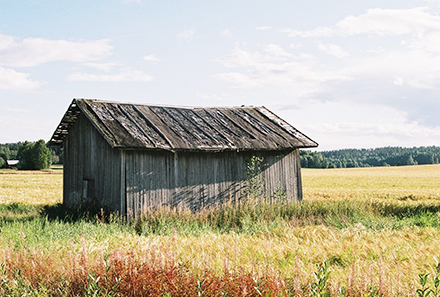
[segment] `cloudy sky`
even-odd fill
[[[208,1],[149,1],[145,0],[65,1],[24,1],[0,0],[0,143],[49,139],[73,98],[93,98],[156,104],[195,106],[215,106],[264,105],[320,144],[319,150],[392,146],[421,146],[440,145],[440,0],[372,0],[246,1],[242,0]]]

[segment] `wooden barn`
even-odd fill
[[[213,108],[160,106],[85,99],[74,99],[51,138],[51,145],[62,145],[64,149],[64,179],[63,202],[70,208],[78,207],[82,202],[93,202],[122,214],[138,214],[154,206],[165,205],[188,208],[193,210],[227,201],[236,201],[249,196],[250,181],[257,179],[259,193],[265,197],[273,197],[275,193],[284,193],[284,200],[302,200],[299,148],[317,147],[317,143],[306,136],[264,107],[225,107]],[[250,167],[260,165],[259,169]]]

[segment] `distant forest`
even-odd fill
[[[317,152],[308,150],[300,150],[301,167],[306,168],[341,168],[364,167],[389,166],[394,166],[432,164],[436,164],[440,163],[440,147],[432,146],[428,147],[415,147],[411,148],[393,147],[387,147],[371,149],[347,149]],[[6,160],[17,160],[19,150],[28,142],[12,143],[0,144],[0,168],[7,167]],[[62,149],[59,147],[53,147],[49,146],[52,164],[63,164],[63,159]]]
[[[438,164],[440,160],[440,147],[432,146],[428,147],[415,147],[411,148],[393,147],[387,147],[371,149],[347,149],[317,152],[305,150],[300,150],[301,166],[304,168],[341,168],[364,167],[387,166],[421,165],[424,164]]]

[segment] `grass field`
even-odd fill
[[[384,167],[362,168],[330,169],[325,170],[303,169],[303,174],[304,194],[305,200],[318,199],[364,199],[405,200],[440,200],[440,167],[437,165],[424,165],[422,166]]]
[[[273,205],[249,203],[235,207],[230,205],[215,209],[207,209],[195,214],[162,208],[135,222],[126,222],[120,218],[101,215],[73,220],[68,216],[53,216],[52,212],[59,212],[62,193],[62,174],[51,172],[33,172],[1,171],[0,177],[0,296],[208,296],[236,296],[322,296],[328,291],[334,296],[419,296],[423,289],[418,274],[429,273],[425,287],[434,290],[430,296],[439,296],[435,290],[434,277],[440,273],[435,268],[435,257],[440,255],[440,165],[423,166],[346,169],[306,169],[302,171],[304,195],[304,202],[290,204],[282,202]],[[320,266],[324,261],[329,269]]]

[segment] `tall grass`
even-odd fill
[[[72,218],[68,212],[65,218],[49,216],[47,208],[40,207],[36,217],[34,207],[18,204],[1,206],[0,210],[14,213],[1,220],[0,246],[0,295],[20,296],[27,294],[31,296],[88,296],[94,292],[99,296],[172,296],[190,295],[220,296],[221,291],[229,296],[265,296],[271,292],[272,296],[313,296],[312,284],[317,282],[319,268],[315,264],[326,262],[330,273],[324,289],[333,295],[356,296],[367,294],[391,296],[401,293],[411,296],[418,286],[418,273],[429,270],[440,245],[439,230],[436,226],[438,206],[431,202],[411,202],[355,201],[351,203],[344,201],[316,200],[302,203],[281,202],[272,204],[247,202],[237,206],[229,205],[203,210],[197,213],[162,207],[146,214],[138,220],[128,221],[102,214]],[[413,212],[425,223],[414,226],[409,216]],[[59,211],[61,206],[53,206]]]
[[[386,228],[397,229],[414,226],[427,227],[440,227],[440,202],[411,202],[372,200],[368,201],[358,200],[345,201],[341,200],[313,200],[300,203],[277,202],[271,204],[263,202],[256,203],[248,202],[237,205],[226,205],[202,210],[195,214],[189,211],[166,208],[166,207],[151,210],[134,223],[137,233],[147,235],[153,234],[164,235],[170,235],[175,227],[180,234],[187,234],[196,235],[204,232],[227,233],[231,232],[249,234],[256,234],[270,232],[281,227],[288,227],[318,225],[323,225],[341,229],[361,225],[373,230],[380,230]]]
[[[434,294],[438,267],[435,257],[439,255],[440,231],[439,166],[421,168],[401,168],[401,172],[393,168],[350,170],[307,170],[303,172],[305,200],[301,203],[278,202],[271,204],[248,201],[239,205],[228,205],[204,209],[197,213],[164,207],[150,210],[137,220],[126,220],[113,214],[70,212],[58,204],[61,191],[50,184],[52,180],[61,183],[60,174],[29,174],[30,178],[15,173],[16,183],[12,174],[0,174],[0,190],[4,189],[0,209],[0,296],[326,296],[418,296],[419,292]],[[40,196],[50,202],[36,201]],[[13,193],[18,193],[16,202]]]
[[[420,230],[410,236],[407,230],[397,230],[370,231],[363,229],[348,229],[341,232],[321,226],[284,228],[275,234],[258,235],[220,234],[205,233],[199,236],[183,236],[176,233],[170,236],[138,236],[132,233],[114,234],[114,238],[94,238],[92,233],[81,235],[64,244],[53,244],[49,249],[28,241],[28,234],[22,233],[19,239],[0,249],[0,296],[11,296],[196,296],[200,294],[207,296],[256,296],[267,296],[271,291],[274,296],[312,296],[312,285],[325,275],[315,275],[318,271],[316,263],[327,262],[329,275],[323,290],[335,296],[341,291],[347,296],[413,296],[418,286],[418,273],[425,272],[434,275],[431,268],[440,243],[438,232],[432,229]]]

